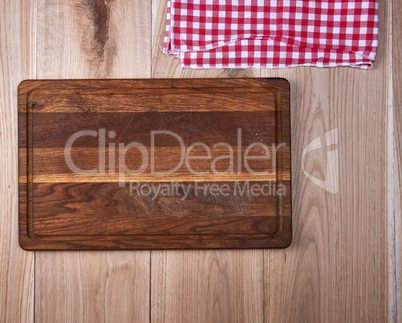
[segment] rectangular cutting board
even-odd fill
[[[90,250],[261,248],[281,248],[289,246],[292,237],[291,212],[290,135],[289,83],[283,79],[140,79],[134,80],[28,80],[21,83],[18,90],[19,150],[19,242],[25,250]]]

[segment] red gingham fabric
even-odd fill
[[[266,0],[168,0],[166,35],[163,50],[165,54],[173,54],[175,58],[180,58],[182,68],[280,68],[296,66],[315,66],[319,67],[350,66],[370,70],[375,59],[378,45],[378,4],[377,0]]]

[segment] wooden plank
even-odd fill
[[[232,146],[237,146],[238,136],[238,129],[241,129],[242,144],[246,146],[258,141],[270,146],[275,142],[275,132],[277,128],[275,124],[275,111],[267,112],[242,112],[221,111],[217,112],[165,112],[131,113],[127,112],[121,113],[87,113],[81,116],[70,113],[33,113],[31,118],[32,126],[32,148],[55,148],[64,147],[73,134],[79,131],[104,129],[115,132],[115,142],[128,144],[134,140],[145,145],[150,146],[152,132],[167,129],[177,134],[183,141],[183,145],[189,146],[202,140],[206,145],[211,146],[220,142],[224,142]],[[178,140],[175,136],[161,135],[155,140],[156,147],[167,147],[178,146]],[[83,136],[74,142],[74,147],[99,147],[99,140],[92,136]],[[282,135],[288,138],[288,131]],[[249,124],[253,124],[254,128],[250,128]]]
[[[150,76],[151,1],[97,1],[38,0],[37,55],[38,59],[37,78],[133,78]],[[77,322],[81,321],[106,322],[129,322],[136,321],[147,322],[149,318],[149,252],[101,252],[47,253],[37,252],[36,271],[35,300],[36,308],[35,317],[38,322]]]
[[[233,191],[237,190],[239,195],[241,189],[249,189],[260,182],[239,182],[235,184],[230,182],[198,184],[198,192],[214,185],[217,192],[218,185],[226,185],[227,198],[220,196],[216,193],[215,203],[211,203],[212,197],[208,196],[202,192],[195,193],[195,187],[186,187],[187,183],[179,182],[175,183],[167,182],[159,182],[163,188],[172,191],[167,193],[176,194],[174,198],[160,199],[159,203],[152,202],[161,188],[155,186],[155,191],[150,193],[150,198],[144,199],[135,195],[143,190],[148,194],[149,186],[148,182],[146,188],[138,188],[142,183],[123,188],[107,183],[99,183],[33,184],[35,203],[35,230],[49,234],[57,228],[67,233],[72,234],[68,228],[82,234],[86,234],[90,232],[97,232],[102,235],[102,228],[110,232],[114,231],[113,227],[107,227],[110,222],[118,220],[130,222],[133,216],[150,220],[155,226],[162,225],[163,220],[176,219],[178,226],[181,219],[192,217],[205,217],[205,221],[218,221],[218,218],[231,217],[264,217],[277,217],[276,202],[276,196],[266,196],[262,194],[258,196],[245,198],[241,200],[233,197]],[[123,230],[128,233],[132,230],[137,231],[136,223],[125,223]],[[83,228],[79,228],[78,223],[91,223],[99,225],[87,229],[84,233]],[[61,209],[60,213],[55,213],[49,219],[46,212],[48,208],[55,209]],[[239,232],[244,230],[254,220],[242,218],[246,227],[238,228]],[[187,192],[175,192],[176,185],[178,189],[185,189]],[[288,200],[285,200],[284,207],[289,208]],[[284,182],[285,188],[289,188],[289,182]],[[94,219],[94,213],[102,220]],[[269,187],[268,185],[264,193],[268,193]],[[70,216],[72,223],[67,223]],[[271,190],[276,189],[272,183]],[[26,188],[26,184],[22,184],[22,188]],[[155,231],[162,229],[155,227]],[[210,230],[215,230],[211,226]],[[46,223],[46,227],[42,228]]]
[[[152,308],[151,317],[153,322],[263,322],[263,292],[260,286],[263,273],[263,267],[261,251],[252,250],[244,251],[235,250],[231,251],[192,251],[152,252],[151,266],[152,270]]]
[[[263,321],[263,300],[262,277],[263,255],[261,251],[251,251],[152,251],[151,272],[151,305],[151,317],[153,322],[240,322],[244,321],[259,322]],[[164,55],[161,50],[165,31],[166,7],[166,0],[153,0],[153,20],[152,77],[156,78],[231,77],[259,77],[259,70],[198,70],[180,69],[178,61]]]
[[[390,292],[389,296],[390,312],[390,318],[395,322],[402,322],[402,240],[401,236],[402,228],[402,191],[401,187],[402,183],[402,89],[402,67],[400,63],[400,58],[402,55],[402,46],[401,42],[402,32],[402,9],[401,2],[394,0],[392,8],[392,44],[393,90],[392,114],[393,130],[392,147],[388,147],[393,150],[392,152],[393,168],[390,172],[390,182],[388,187],[392,194],[390,208],[391,226],[388,228],[393,231],[389,234],[390,242],[390,248],[394,248],[394,252],[389,250],[390,264],[389,272],[390,278]]]
[[[178,112],[190,111],[205,112],[211,111],[212,107],[219,107],[220,110],[241,111],[247,110],[250,111],[250,107],[264,112],[275,108],[274,102],[275,98],[274,93],[270,93],[263,89],[247,89],[241,93],[239,88],[235,93],[232,88],[208,88],[208,91],[198,92],[192,92],[193,104],[188,106],[188,94],[191,89],[182,88],[174,89],[166,89],[162,88],[150,89],[137,89],[133,88],[131,91],[121,88],[119,93],[115,88],[113,95],[114,105],[104,104],[105,96],[98,90],[95,95],[95,90],[86,89],[86,93],[74,93],[70,91],[60,90],[59,93],[51,91],[37,90],[29,94],[29,100],[34,101],[36,96],[40,96],[40,102],[35,101],[34,111],[45,113],[75,113],[96,112],[100,113],[115,112],[161,112],[165,111]],[[226,95],[228,92],[232,93],[230,97]],[[130,101],[127,100],[127,95],[130,95]],[[134,87],[136,83],[131,82]],[[106,89],[102,92],[106,93]]]
[[[263,72],[264,76],[287,78],[291,84],[292,156],[294,222],[294,239],[290,249],[264,252],[265,322],[322,322],[387,321],[387,295],[388,291],[386,247],[387,239],[386,143],[387,125],[386,115],[388,83],[387,51],[391,48],[386,36],[389,31],[386,16],[389,4],[380,2],[380,40],[378,57],[373,70],[364,71],[347,68],[323,69],[302,68]],[[316,185],[305,176],[302,162],[304,157],[304,170],[321,181],[331,177],[339,185],[337,194],[333,194]],[[337,128],[338,145],[325,147],[325,133]],[[338,149],[338,166],[327,169],[329,149]],[[303,151],[318,136],[323,148],[302,155]]]
[[[16,112],[18,83],[25,78],[32,78],[35,74],[35,45],[34,41],[36,8],[35,1],[7,1],[0,1],[0,130],[0,268],[0,322],[33,322],[34,306],[34,253],[23,251],[18,245],[18,232],[17,216],[18,212],[17,175],[17,123]]]
[[[237,162],[238,156],[238,151],[242,151],[241,156],[242,160],[248,146],[233,147],[233,165],[230,158],[224,158],[214,164],[214,169],[218,174],[193,175],[184,163],[180,165],[182,147],[157,147],[154,151],[154,171],[159,172],[166,172],[178,167],[174,174],[152,176],[150,164],[144,171],[145,175],[128,175],[139,181],[140,179],[147,182],[154,181],[157,177],[158,181],[165,180],[166,176],[171,179],[178,178],[182,181],[187,178],[194,182],[194,177],[209,181],[242,180],[275,180],[275,161],[272,157],[275,153],[275,144],[266,149],[258,145],[249,150],[251,156],[270,156],[270,159],[256,160],[252,159],[248,160],[247,165],[251,170],[258,173],[268,171],[268,175],[254,175],[247,171],[246,165],[243,161],[237,175],[229,173],[232,168],[239,170]],[[119,156],[117,152],[108,154],[108,162],[105,166],[105,173],[99,174],[77,174],[75,178],[65,161],[65,148],[37,148],[32,150],[33,165],[34,173],[32,177],[33,183],[67,182],[75,181],[80,182],[93,182],[118,181],[118,175],[112,173],[119,163]],[[93,147],[71,147],[72,161],[77,168],[86,170],[99,169],[99,152],[107,154],[109,149],[104,150]],[[202,159],[189,164],[193,170],[200,172],[211,167],[213,160],[229,154],[230,150],[224,146],[210,148],[211,156],[209,160]],[[283,180],[290,180],[290,147],[281,147],[283,166]],[[128,151],[126,155],[130,155],[126,160],[138,161],[134,164],[130,164],[130,168],[135,169],[139,167],[142,156],[139,150]],[[27,167],[27,149],[22,147],[19,151],[20,161],[19,166],[21,174]],[[192,155],[200,156],[205,155],[205,148],[196,145],[191,151]],[[20,183],[27,183],[26,175],[20,175],[19,179]]]
[[[88,317],[93,322],[147,322],[149,318],[149,312],[147,304],[149,291],[149,251],[130,253],[118,251],[112,252],[69,252],[38,252],[36,263],[36,304],[35,302],[37,320],[41,322],[86,322]]]

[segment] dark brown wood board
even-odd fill
[[[18,112],[19,130],[19,240],[22,247],[28,250],[160,249],[283,248],[290,244],[292,236],[289,83],[283,79],[143,79],[139,80],[27,80],[20,83]]]

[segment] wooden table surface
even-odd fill
[[[401,108],[401,49],[402,11],[399,1],[380,1],[380,35],[378,59],[371,71],[348,68],[319,69],[315,68],[297,68],[278,70],[180,70],[178,62],[161,54],[164,31],[166,0],[29,0],[25,1],[1,0],[0,8],[0,322],[316,322],[369,322],[402,321],[401,290],[401,168],[402,113]],[[292,246],[284,250],[64,252],[26,252],[18,246],[17,218],[17,85],[25,78],[188,78],[192,77],[286,77],[291,85],[292,157],[294,233]],[[304,155],[303,151],[311,141],[318,137],[325,143],[325,134],[332,130],[339,144],[335,145],[338,174],[333,167],[326,172],[328,151],[319,149]],[[326,178],[334,182],[338,189],[331,193],[313,183],[312,177],[322,184]]]

